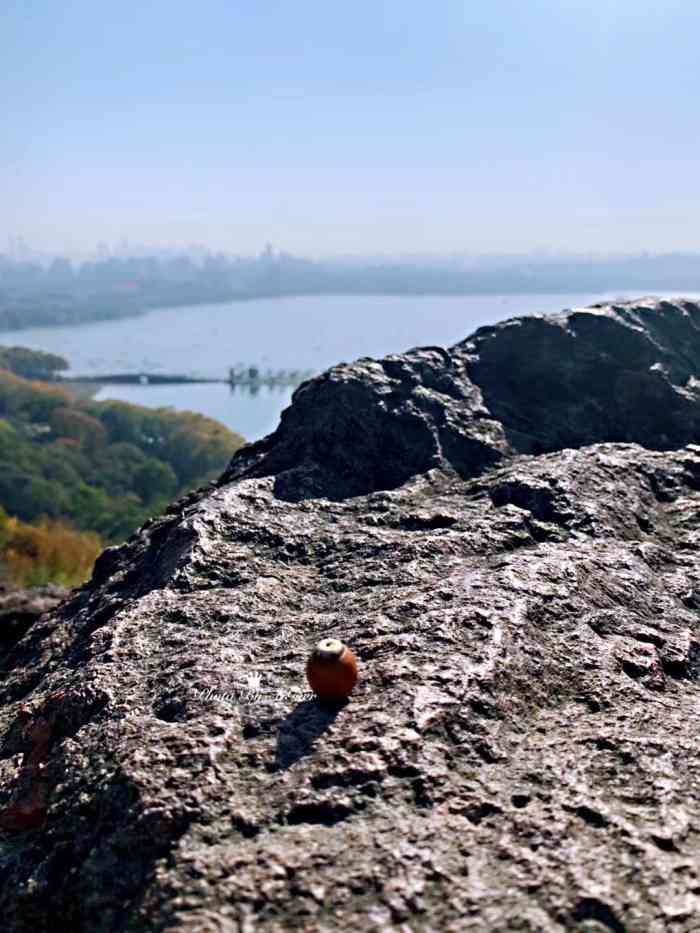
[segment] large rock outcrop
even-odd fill
[[[638,302],[614,305],[599,305],[551,316],[519,318],[494,327],[484,327],[453,349],[453,356],[466,361],[470,377],[480,388],[491,415],[501,422],[512,445],[517,451],[537,453],[605,441],[628,441],[659,449],[674,449],[700,437],[700,304],[687,300],[669,301],[650,299]]]
[[[473,477],[513,453],[539,453],[607,441],[637,443],[655,449],[674,449],[700,438],[700,305],[692,300],[649,300],[572,310],[556,315],[522,317],[482,328],[448,351],[435,346],[377,360],[367,359],[337,366],[299,387],[276,432],[241,452],[223,478],[275,475],[275,495],[292,501],[317,496],[337,499],[398,486],[411,476],[446,465],[464,477]]]
[[[241,450],[220,482],[180,501],[123,545],[101,555],[92,581],[67,604],[39,620],[3,655],[0,688],[0,917],[8,933],[149,931],[518,930],[695,931],[700,907],[700,790],[699,786],[700,434],[693,377],[700,372],[697,304],[649,302],[509,322],[481,330],[448,352],[431,347],[382,360],[342,365],[299,388],[275,435]],[[348,641],[360,660],[363,680],[347,706],[327,709],[306,695],[302,667],[312,644],[330,634]]]

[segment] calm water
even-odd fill
[[[70,327],[28,329],[0,334],[0,343],[56,352],[69,358],[72,373],[85,375],[145,371],[224,378],[236,364],[275,369],[321,371],[340,361],[351,361],[362,356],[380,356],[422,345],[450,345],[469,335],[476,327],[523,313],[559,311],[564,308],[583,306],[608,297],[638,297],[641,292],[588,294],[437,297],[331,296],[272,299],[151,311],[146,316]],[[276,428],[281,410],[289,404],[292,390],[261,387],[257,395],[222,384],[102,386],[97,399],[119,399],[149,406],[165,406],[201,412],[220,421],[253,441]]]

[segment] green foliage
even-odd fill
[[[58,372],[63,371],[69,368],[69,364],[66,359],[55,354],[32,350],[22,347],[0,347],[0,369],[6,370],[17,375],[27,378],[50,378]]]
[[[64,389],[40,383],[32,382],[4,370],[0,370],[0,416],[10,422],[48,423],[54,409],[64,406],[70,406],[73,402],[73,397]]]
[[[93,451],[104,446],[107,439],[107,431],[98,419],[76,408],[60,407],[52,410],[50,420],[50,426],[53,434],[57,437],[76,441],[79,445]]]
[[[174,493],[178,485],[178,479],[171,466],[150,456],[134,473],[134,487],[135,491],[145,503],[150,503],[160,497],[168,498]]]
[[[94,531],[109,542],[123,540],[173,498],[219,474],[244,440],[210,418],[188,412],[179,413],[169,409],[149,409],[120,402],[84,402],[60,387],[29,381],[0,369],[0,506],[24,523],[67,521],[78,530]]]
[[[89,406],[90,413],[99,419],[106,429],[111,441],[128,445],[169,464],[174,471],[181,487],[197,483],[216,474],[243,442],[242,438],[212,419],[193,412],[176,412],[170,409],[149,409],[122,402],[108,401]]]

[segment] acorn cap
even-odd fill
[[[346,649],[345,645],[337,639],[322,639],[316,646],[313,652],[313,657],[321,661],[329,662],[338,661],[342,656]]]

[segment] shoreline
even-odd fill
[[[560,287],[540,288],[529,289],[482,289],[463,291],[408,290],[404,291],[345,291],[298,291],[249,294],[235,294],[225,297],[207,300],[158,303],[129,308],[112,314],[98,314],[77,320],[48,322],[5,325],[0,318],[0,342],[4,333],[11,333],[20,331],[78,327],[145,316],[152,311],[225,305],[235,303],[245,304],[250,302],[300,298],[345,297],[368,298],[459,298],[505,296],[546,296],[560,294],[589,294],[593,291],[604,293],[619,291],[614,287],[595,289],[578,289],[567,293]],[[663,294],[682,295],[684,290],[664,289]],[[628,287],[625,291],[640,291]],[[688,288],[689,295],[694,290]]]

